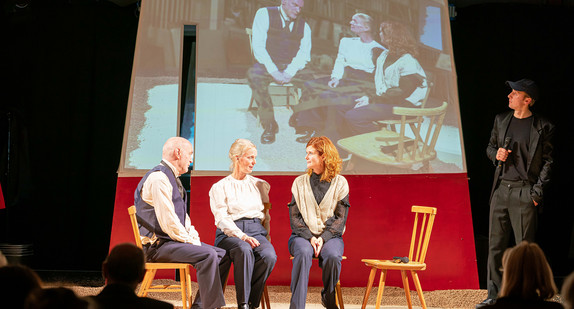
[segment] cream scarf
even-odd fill
[[[320,204],[318,205],[312,191],[310,183],[310,177],[307,173],[296,178],[292,186],[292,193],[296,203],[305,222],[313,235],[317,236],[321,235],[325,227],[325,221],[334,215],[334,211],[337,203],[348,195],[349,191],[347,180],[343,176],[338,175],[331,180],[331,184]]]

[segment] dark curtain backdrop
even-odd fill
[[[38,269],[99,270],[108,250],[117,170],[119,164],[138,20],[135,5],[120,7],[106,1],[31,1],[29,7],[16,10],[10,1],[3,1],[1,21],[0,66],[0,98],[3,122],[9,119],[12,124],[10,149],[6,138],[8,132],[2,131],[2,185],[7,202],[7,209],[0,212],[0,242],[34,244],[33,266]]]
[[[19,149],[11,161],[10,174],[6,174],[6,160],[2,159],[2,188],[11,187],[3,192],[9,204],[7,210],[0,211],[0,242],[33,242],[35,251],[34,262],[37,269],[65,269],[98,270],[108,249],[116,180],[116,172],[119,162],[137,27],[136,5],[120,7],[105,1],[35,1],[30,9],[14,12],[6,1],[0,18],[2,41],[0,51],[0,99],[2,110],[3,131],[8,127],[4,122],[10,114],[17,138],[10,149]],[[533,109],[557,123],[554,182],[547,192],[546,206],[540,222],[539,241],[547,255],[558,278],[571,272],[574,259],[571,255],[574,212],[569,194],[574,169],[571,158],[573,138],[569,126],[572,98],[574,60],[570,46],[574,39],[574,11],[572,7],[513,4],[483,4],[457,8],[458,16],[451,23],[474,225],[480,276],[485,275],[485,241],[488,230],[488,199],[494,168],[486,157],[485,150],[495,114],[506,111],[508,89],[503,82],[528,77],[539,83],[543,95]],[[2,132],[2,158],[6,157],[6,132]]]
[[[557,125],[554,150],[555,166],[552,184],[545,193],[546,202],[540,219],[537,240],[547,255],[558,280],[573,270],[574,258],[571,254],[574,213],[571,193],[574,171],[572,155],[574,141],[571,125],[574,100],[572,94],[574,59],[571,46],[574,41],[574,7],[509,4],[484,4],[459,8],[456,20],[451,22],[453,44],[457,71],[459,95],[468,174],[480,279],[483,286],[485,280],[489,208],[488,201],[493,179],[494,166],[486,157],[486,149],[495,115],[508,110],[508,94],[511,90],[505,84],[505,80],[516,80],[526,77],[536,81],[541,91],[541,97],[532,110],[549,118]]]

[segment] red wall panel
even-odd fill
[[[370,271],[360,260],[364,258],[390,259],[394,256],[407,256],[414,217],[410,211],[412,205],[432,206],[437,208],[437,214],[426,260],[428,269],[419,274],[423,290],[450,289],[475,289],[479,288],[467,176],[462,174],[405,175],[347,176],[350,188],[350,208],[346,231],[344,235],[346,260],[343,261],[341,280],[342,286],[365,286]],[[268,281],[269,285],[290,285],[291,263],[287,246],[290,230],[287,204],[291,198],[290,188],[295,176],[260,176],[271,184],[270,200],[272,204],[271,237],[279,259]],[[223,177],[205,176],[193,176],[191,180],[191,220],[205,243],[213,243],[215,232],[213,216],[210,210],[208,192],[211,186]],[[133,236],[126,208],[133,204],[133,194],[140,177],[120,177],[118,181],[110,246],[123,242],[133,242]],[[321,286],[320,271],[316,264],[311,269],[310,285]],[[392,286],[402,286],[399,272],[389,272],[387,283]]]

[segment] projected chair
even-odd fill
[[[408,280],[407,271],[410,272],[420,301],[423,309],[427,309],[422,289],[417,272],[422,271],[426,269],[425,259],[437,209],[433,207],[417,206],[412,206],[411,210],[415,216],[408,258],[409,258],[409,263],[397,262],[390,260],[364,259],[360,260],[371,269],[362,305],[362,309],[366,308],[368,299],[377,270],[381,270],[379,285],[376,302],[376,308],[380,308],[387,272],[389,270],[400,270],[404,289],[407,301],[408,308],[412,308],[412,305]],[[399,252],[395,254],[402,256]]]
[[[147,296],[148,292],[177,292],[181,293],[182,299],[182,305],[184,309],[190,308],[192,304],[192,291],[190,273],[190,264],[184,263],[145,263],[146,272],[137,295],[143,297]],[[178,285],[158,285],[152,286],[152,282],[156,274],[157,270],[179,270],[180,284]],[[136,244],[139,248],[143,248],[136,215],[136,206],[129,206],[128,210]]]
[[[445,101],[441,106],[432,108],[417,108],[393,107],[393,114],[402,116],[397,131],[386,128],[376,131],[350,137],[342,139],[337,142],[339,146],[353,155],[352,160],[356,156],[366,160],[380,164],[402,168],[411,168],[414,164],[421,163],[423,171],[430,171],[430,161],[436,158],[436,153],[435,148],[445,115],[448,104]],[[407,136],[407,127],[412,132],[411,137]],[[416,121],[410,121],[413,116]]]
[[[296,86],[291,83],[281,85],[274,82],[269,84],[269,91],[271,96],[284,97],[287,108],[293,108],[290,106],[299,104],[299,90]],[[246,32],[249,38],[250,45],[252,57],[253,56],[252,35],[252,28],[245,28],[245,32]],[[257,110],[257,106],[254,106],[255,99],[252,95],[248,109],[248,111],[254,112]]]
[[[261,308],[266,309],[271,309],[269,296],[267,286],[265,284],[263,294],[261,298]],[[264,209],[263,211],[265,215],[265,219],[269,217],[269,211],[271,208],[271,203],[264,203]],[[222,290],[225,292],[227,285],[228,280],[230,273],[228,273],[227,276],[224,281]]]
[[[341,309],[344,309],[344,304],[343,300],[341,287],[340,282],[340,280],[339,280],[336,285],[336,289],[335,290],[336,294],[337,298],[336,296],[337,305],[339,305]],[[342,260],[346,260],[347,258],[348,257],[344,256],[343,255]],[[290,259],[292,260],[295,258],[291,255],[290,254]],[[313,260],[318,260],[318,258],[317,257],[313,257]]]
[[[386,128],[390,130],[397,131],[397,126],[401,124],[401,120],[380,120],[378,121],[374,121],[382,128]],[[430,81],[429,73],[425,73],[427,74],[427,91],[424,98],[421,101],[422,104],[417,108],[425,108],[427,102],[431,91],[431,87],[433,87],[434,83]],[[417,116],[412,116],[414,117],[409,117],[406,119],[406,123],[413,123],[417,121]]]

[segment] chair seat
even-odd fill
[[[190,265],[186,263],[161,263],[149,262],[151,263],[146,263],[145,268],[148,269],[176,269],[189,267]]]
[[[404,270],[426,270],[426,264],[417,262],[401,263],[396,263],[392,260],[387,260],[365,259],[360,260],[365,263],[366,266],[372,267],[380,269]]]
[[[408,167],[423,160],[433,160],[436,156],[436,152],[434,151],[427,155],[423,156],[418,151],[414,158],[412,158],[410,152],[406,151],[402,154],[401,161],[397,161],[396,152],[400,139],[400,134],[391,130],[381,129],[382,130],[367,133],[346,138],[339,140],[338,144],[345,150],[371,162],[402,167]],[[409,141],[411,145],[415,142],[411,139],[404,139],[405,146],[409,147]]]

